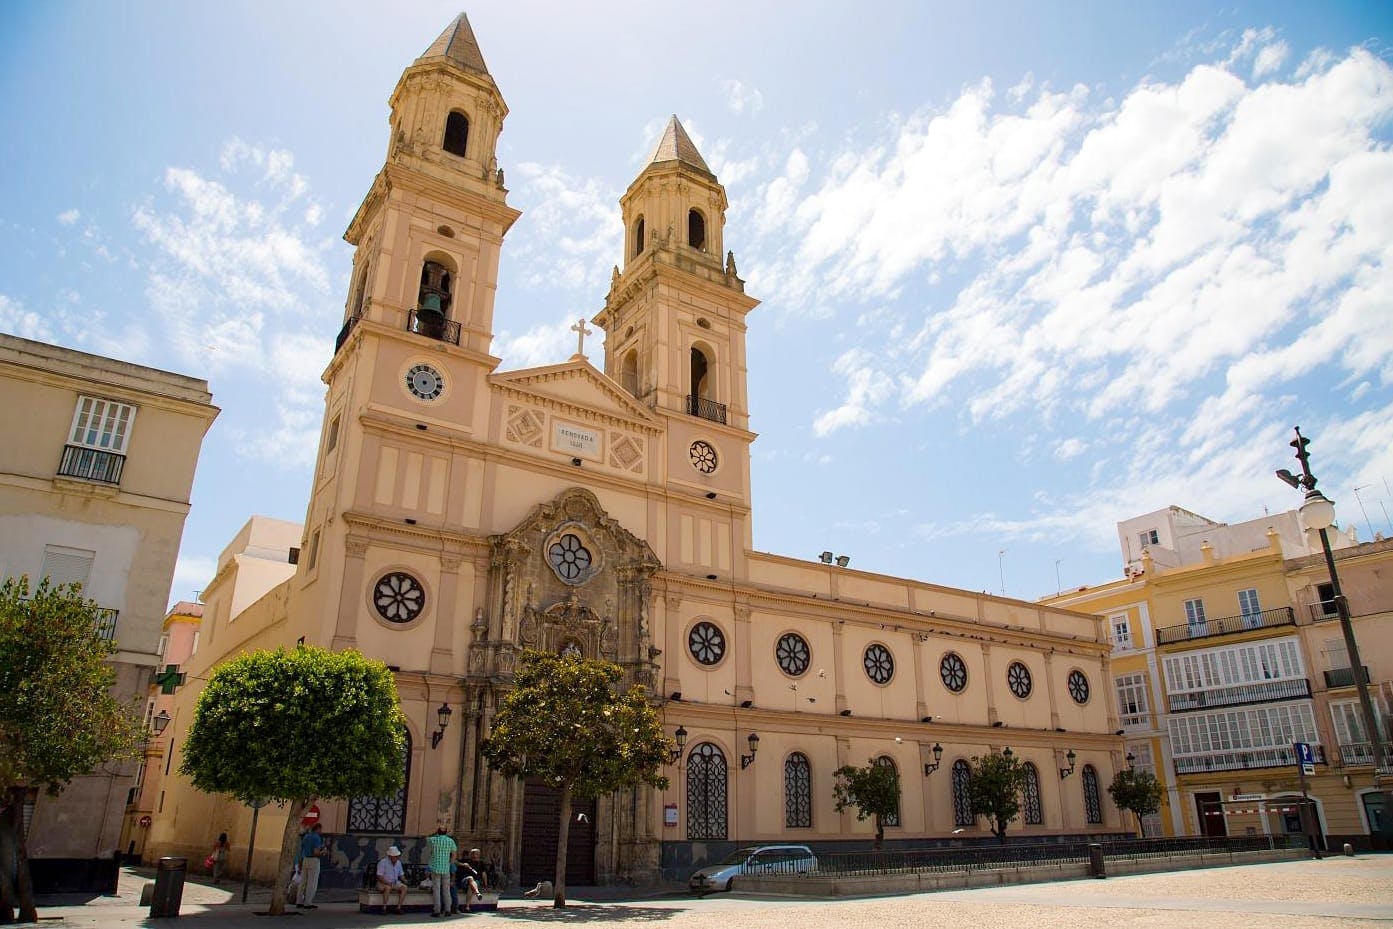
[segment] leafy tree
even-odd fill
[[[554,885],[554,907],[565,907],[566,852],[573,798],[595,798],[603,794],[644,784],[663,789],[669,782],[660,772],[667,760],[670,744],[663,734],[660,719],[642,686],[635,685],[622,694],[615,690],[623,674],[620,666],[606,661],[553,655],[526,649],[521,654],[512,689],[501,702],[482,752],[491,768],[511,777],[537,777],[560,791],[559,833]]]
[[[1158,780],[1152,772],[1144,770],[1140,771],[1128,768],[1117,772],[1107,790],[1117,808],[1131,810],[1137,818],[1140,837],[1145,837],[1145,829],[1141,818],[1159,811],[1162,789]]]
[[[79,585],[51,586],[46,578],[31,594],[27,577],[6,580],[0,590],[0,809],[0,922],[13,922],[16,896],[20,922],[37,921],[25,839],[20,828],[23,806],[30,793],[40,789],[57,796],[76,776],[85,774],[107,761],[135,757],[142,738],[136,707],[124,705],[111,694],[116,672],[105,660],[114,652],[114,644],[98,636],[95,619],[97,604],[82,597]],[[11,865],[15,870],[15,882],[10,881]]]
[[[836,811],[841,812],[852,807],[856,808],[858,822],[873,817],[875,826],[874,848],[879,849],[883,844],[884,820],[898,811],[900,800],[899,774],[891,765],[880,765],[872,758],[865,767],[843,766],[835,771],[834,795]]]
[[[1020,795],[1027,781],[1024,764],[1013,756],[993,753],[972,758],[968,792],[973,815],[985,816],[992,824],[992,833],[1004,844],[1008,825],[1020,814]]]
[[[315,800],[388,795],[401,787],[405,728],[392,673],[384,664],[353,651],[332,652],[315,646],[248,653],[216,667],[199,697],[179,770],[201,791],[228,794],[241,802],[276,801],[288,810],[270,909],[272,915],[285,912],[285,889],[291,877],[299,824],[306,810]]]

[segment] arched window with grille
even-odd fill
[[[401,788],[389,797],[359,797],[351,798],[348,806],[347,833],[382,833],[396,836],[405,833],[406,814],[406,800],[410,777],[412,744],[409,731],[405,734],[402,761],[403,778]]]
[[[1082,781],[1087,822],[1091,824],[1099,824],[1103,822],[1100,800],[1098,775],[1092,765],[1085,765],[1082,774]]]
[[[954,762],[952,769],[952,785],[954,820],[955,826],[973,826],[975,819],[973,815],[969,787],[971,776],[970,766],[967,761],[960,759]]]
[[[899,803],[899,794],[897,789],[895,810],[882,817],[881,825],[888,827],[899,827],[901,823]],[[889,756],[880,756],[874,760],[877,766],[890,768],[898,773],[895,763]]]
[[[786,758],[784,769],[784,786],[785,792],[786,828],[810,828],[812,824],[811,772],[809,759],[804,755],[795,751]]]
[[[1040,787],[1038,770],[1033,763],[1027,762],[1024,765],[1024,784],[1022,792],[1022,812],[1025,823],[1029,825],[1043,824],[1043,818]]]
[[[687,822],[689,839],[727,839],[727,761],[718,746],[704,741],[689,752],[687,763]]]

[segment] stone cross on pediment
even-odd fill
[[[576,332],[578,336],[578,341],[576,357],[585,357],[583,348],[584,340],[587,335],[593,334],[593,330],[588,329],[585,325],[585,321],[582,316],[574,326],[570,327],[570,331]]]

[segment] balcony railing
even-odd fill
[[[727,406],[723,404],[693,395],[687,395],[687,414],[722,424],[727,424]]]
[[[1308,604],[1307,608],[1313,621],[1317,622],[1335,620],[1339,618],[1336,602],[1332,599]]]
[[[1134,713],[1122,713],[1119,717],[1119,725],[1125,730],[1129,731],[1148,730],[1154,727],[1153,715],[1149,712],[1138,712]]]
[[[1180,692],[1169,695],[1168,704],[1171,712],[1182,712],[1228,706],[1275,701],[1311,698],[1311,687],[1307,678],[1266,681],[1248,684],[1217,687],[1204,691]]]
[[[1340,745],[1341,759],[1345,765],[1373,765],[1373,751],[1371,742],[1354,742]]]
[[[126,456],[115,452],[73,445],[66,445],[57,472],[59,476],[72,477],[115,485],[119,484]]]
[[[432,314],[423,320],[418,315],[418,310],[412,310],[408,316],[407,331],[432,339],[456,345],[460,342],[461,327],[458,321],[446,319]]]
[[[98,637],[109,642],[114,641],[119,610],[110,608],[96,608],[93,610],[95,629]]]
[[[1352,667],[1330,669],[1323,672],[1327,688],[1348,687],[1355,686],[1355,675]],[[1360,673],[1361,682],[1367,685],[1370,681],[1369,672],[1367,666],[1361,666]]]
[[[335,354],[340,350],[361,318],[356,314],[349,317],[344,323],[335,340]]]
[[[1260,612],[1159,628],[1156,633],[1158,645],[1239,633],[1255,629],[1295,624],[1294,613],[1290,607],[1278,607]]]
[[[1209,752],[1201,755],[1174,755],[1175,772],[1181,774],[1294,766],[1298,763],[1292,746],[1261,748]],[[1311,748],[1317,763],[1324,764],[1326,760],[1323,746],[1312,743]]]

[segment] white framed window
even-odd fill
[[[1328,669],[1333,670],[1347,669],[1351,666],[1346,643],[1343,638],[1335,639],[1325,639],[1323,650],[1326,656]]]
[[[1294,637],[1233,646],[1193,651],[1180,655],[1168,656],[1162,661],[1168,692],[1172,695],[1194,692],[1211,691],[1226,687],[1278,680],[1305,680],[1306,674],[1299,645]]]
[[[1148,725],[1150,713],[1145,673],[1133,673],[1115,677],[1115,683],[1118,705],[1120,725],[1124,728],[1143,728]]]
[[[69,440],[69,444],[121,454],[125,454],[137,408],[131,405],[97,397],[79,396]]]
[[[1206,622],[1206,618],[1204,604],[1202,598],[1189,599],[1184,601],[1184,607],[1188,624],[1192,626],[1203,626]]]
[[[1155,545],[1159,544],[1159,534],[1157,529],[1153,528],[1139,532],[1139,538],[1140,544],[1144,547],[1151,545]]]
[[[160,638],[156,654],[161,657],[164,657],[169,643],[169,635],[165,634]]]
[[[1249,588],[1238,591],[1238,598],[1241,615],[1246,617],[1256,615],[1262,613],[1256,588]]]
[[[1110,621],[1113,634],[1113,642],[1116,649],[1125,650],[1133,648],[1129,620],[1126,614],[1111,616]]]
[[[190,655],[195,654],[198,650],[201,635],[201,631],[195,631],[193,635],[191,646]]]
[[[1209,712],[1173,715],[1167,719],[1177,774],[1201,770],[1222,770],[1296,763],[1292,743],[1304,742],[1319,746],[1320,738],[1315,726],[1312,704],[1308,701],[1245,707]]]
[[[1355,701],[1331,703],[1330,706],[1337,742],[1342,745],[1367,742],[1367,738],[1359,704]]]

